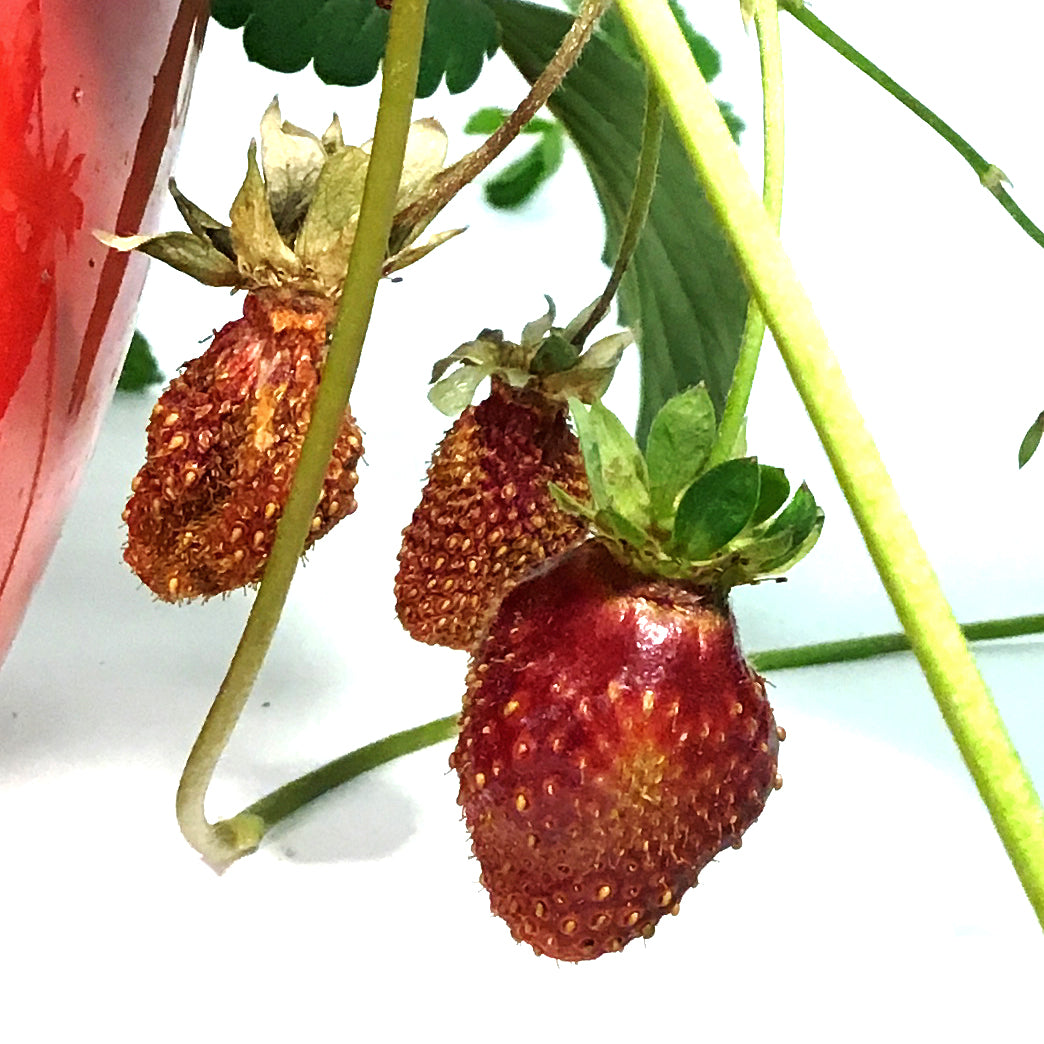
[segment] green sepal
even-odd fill
[[[201,240],[191,233],[180,231],[150,236],[116,236],[95,230],[94,236],[109,247],[123,251],[136,250],[159,260],[209,286],[240,286],[241,277],[236,265],[208,241]]]
[[[785,504],[790,491],[790,485],[782,468],[765,465],[760,465],[760,491],[758,503],[749,524],[755,526],[770,518]]]
[[[716,427],[714,406],[704,384],[700,384],[669,399],[652,420],[646,446],[646,456],[654,519],[666,529],[670,529],[678,499],[702,471],[714,443]]]
[[[566,371],[573,367],[581,356],[578,348],[558,333],[549,333],[543,340],[539,349],[533,358],[530,369],[533,373],[541,376]]]
[[[758,505],[760,490],[760,469],[756,458],[749,457],[726,461],[706,472],[687,489],[678,504],[671,540],[671,550],[692,561],[707,561],[745,529]]]
[[[180,192],[174,179],[169,178],[168,187],[178,209],[193,234],[205,243],[208,242],[235,264],[235,253],[231,240],[230,227],[218,221],[191,201]]]
[[[266,270],[285,277],[300,274],[300,264],[292,249],[284,242],[275,224],[264,181],[257,164],[257,144],[252,140],[248,149],[247,173],[243,183],[230,209],[230,234],[240,270],[263,280]]]
[[[763,530],[762,536],[768,540],[782,535],[787,537],[787,549],[763,564],[761,571],[765,573],[779,573],[790,567],[811,550],[821,532],[824,516],[807,485],[802,483],[789,503]]]
[[[619,515],[642,535],[651,526],[651,506],[645,460],[633,437],[615,415],[597,400],[586,409],[579,399],[571,398],[570,407],[579,432],[582,447],[589,445],[596,450],[589,460],[585,449],[585,463],[596,509],[600,512],[607,510]]]
[[[448,376],[440,380],[429,389],[428,400],[445,415],[456,417],[470,405],[479,384],[491,374],[488,366],[471,364],[462,366],[455,370]]]

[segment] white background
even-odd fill
[[[829,1041],[1035,1039],[1044,956],[1040,932],[914,662],[905,656],[773,676],[776,715],[789,732],[780,763],[785,783],[738,853],[726,852],[652,941],[581,967],[559,966],[516,945],[489,912],[458,812],[445,744],[372,773],[273,832],[261,851],[217,879],[177,834],[172,801],[180,767],[222,675],[250,604],[245,596],[177,609],[156,603],[121,563],[120,511],[141,458],[148,397],[117,398],[77,504],[0,681],[1,1008],[11,1041],[405,1040],[450,1037],[507,1041],[653,1038]],[[1038,310],[1044,254],[1016,227],[953,152],[885,94],[783,15],[788,117],[785,240],[957,614],[965,620],[1042,611],[1044,456],[1018,473],[1015,454],[1025,428],[1044,405],[1044,366]],[[289,778],[377,737],[454,711],[463,690],[464,655],[412,644],[395,622],[392,589],[399,532],[416,502],[427,460],[447,423],[424,400],[431,361],[490,325],[515,335],[551,292],[566,316],[593,298],[601,283],[601,219],[574,153],[552,187],[516,216],[488,213],[477,190],[464,193],[434,228],[470,224],[470,231],[380,291],[353,403],[367,442],[357,513],[317,546],[297,580],[270,658],[212,790],[211,815],[228,815]],[[1000,8],[820,0],[816,11],[949,120],[1009,176],[1025,209],[1044,221],[1044,155],[1040,146],[1039,5],[1020,0]],[[829,519],[819,546],[786,583],[737,592],[733,602],[748,651],[895,629],[895,620],[798,399],[769,343],[751,404],[750,449],[810,483]],[[238,35],[210,26],[176,175],[187,195],[220,216],[242,178],[246,143],[274,92],[290,121],[320,130],[336,108],[349,141],[370,137],[376,92],[322,87],[310,71],[286,78],[246,64]],[[240,300],[154,267],[138,317],[168,373],[201,350],[199,342],[239,313]],[[1042,645],[1025,641],[979,649],[979,660],[1036,782],[1044,783]],[[695,22],[723,52],[725,71],[714,86],[749,122],[743,154],[759,178],[757,58],[733,3],[690,6]],[[524,86],[500,58],[464,98],[439,93],[416,107],[447,125],[454,157],[475,144],[459,130],[479,104],[514,105]],[[635,359],[624,365],[610,400],[626,417],[635,412]],[[180,227],[172,205],[162,228]]]

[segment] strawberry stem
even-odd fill
[[[971,167],[984,187],[992,194],[1015,221],[1038,245],[1044,246],[1044,233],[1022,210],[1003,186],[1006,179],[998,167],[990,163],[951,127],[930,109],[907,91],[881,69],[826,25],[814,14],[806,8],[804,0],[779,0],[779,6],[853,65],[867,75],[941,136]]]
[[[846,383],[821,326],[757,194],[751,186],[730,133],[665,0],[618,0],[618,7],[650,70],[655,74],[691,162],[728,237],[822,443],[884,585],[943,715],[1039,920],[1044,928],[1044,810],[907,516]]]
[[[251,805],[222,825],[235,835],[245,836],[252,832],[260,839],[274,826],[329,791],[375,768],[401,757],[456,737],[459,715],[455,713],[388,736],[342,756],[280,787]],[[910,650],[909,640],[904,633],[889,633],[858,638],[761,651],[750,656],[751,665],[760,672],[777,671],[872,658],[886,654]],[[1044,614],[991,620],[964,625],[962,629],[967,639],[975,641],[995,640],[1044,632]]]
[[[783,198],[784,144],[784,101],[782,55],[776,0],[754,0],[753,16],[759,43],[760,63],[763,94],[763,202],[777,232],[780,227]],[[716,439],[709,458],[709,466],[720,464],[731,457],[738,441],[745,417],[766,328],[765,321],[755,299],[750,298],[738,356]]]
[[[266,825],[255,815],[211,825],[205,814],[205,797],[215,769],[253,687],[274,634],[311,522],[350,394],[386,253],[414,99],[428,0],[397,0],[391,13],[383,69],[382,91],[359,223],[344,286],[343,295],[311,421],[287,503],[276,532],[273,548],[242,636],[225,677],[187,761],[177,793],[177,817],[184,836],[217,873],[258,846]]]
[[[663,128],[663,107],[652,76],[647,78],[646,104],[641,143],[633,191],[613,268],[605,288],[588,317],[571,340],[577,348],[582,348],[586,339],[607,313],[621,283],[644,227],[655,188]]]
[[[573,22],[548,64],[533,84],[527,95],[494,133],[480,145],[438,175],[430,192],[396,215],[392,234],[392,247],[397,250],[396,229],[411,229],[440,210],[464,187],[489,166],[517,136],[544,104],[575,64],[594,32],[600,18],[611,5],[612,0],[584,0]]]

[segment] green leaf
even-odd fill
[[[673,546],[693,562],[708,560],[747,526],[758,504],[760,491],[760,469],[756,458],[742,458],[727,461],[709,470],[690,486],[679,503],[674,522]]]
[[[373,80],[384,52],[389,14],[372,0],[215,0],[212,11],[215,19],[228,28],[243,28],[243,46],[250,60],[279,72],[297,72],[313,61],[316,74],[326,83],[357,87]],[[498,45],[498,24],[483,0],[430,0],[418,82],[418,97],[429,97],[444,78],[450,93],[459,93],[474,84],[486,59],[494,54]]]
[[[135,330],[128,351],[117,385],[117,390],[124,392],[136,392],[163,381],[164,376],[155,359],[148,341],[139,331]]]
[[[731,252],[705,198],[674,128],[665,126],[658,179],[649,218],[619,295],[620,323],[639,331],[642,362],[641,405],[637,433],[641,444],[659,407],[679,391],[704,381],[718,413],[722,410],[736,361],[746,311],[747,293]],[[614,258],[632,192],[645,105],[645,78],[641,64],[598,36],[587,47],[582,58],[550,100],[549,107],[575,143],[585,162],[608,222],[605,258]],[[485,0],[500,22],[503,49],[530,82],[544,67],[571,22],[567,15],[517,0]],[[612,31],[616,15],[603,18],[603,26]]]
[[[254,9],[255,0],[212,0],[211,14],[215,21],[224,27],[230,29],[241,28]]]
[[[1038,447],[1044,434],[1044,412],[1042,412],[1030,426],[1023,439],[1019,449],[1018,460],[1020,470],[1031,459]]]
[[[669,399],[656,414],[650,427],[646,447],[646,456],[654,517],[669,530],[677,499],[696,479],[702,470],[713,445],[716,427],[714,408],[705,386],[701,384]]]
[[[484,196],[488,204],[495,209],[511,209],[519,207],[529,201],[560,167],[564,156],[564,133],[557,123],[548,123],[539,140],[528,152],[501,170],[484,185]]]
[[[790,491],[790,485],[782,468],[760,465],[760,492],[758,504],[750,521],[750,525],[757,525],[769,518],[785,504]]]

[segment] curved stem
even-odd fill
[[[585,0],[555,53],[524,99],[497,130],[477,148],[440,173],[428,194],[412,203],[395,217],[390,248],[395,251],[401,244],[397,241],[407,230],[414,229],[431,218],[480,173],[509,145],[544,104],[576,62],[593,33],[600,19],[613,0]]]
[[[1022,229],[1040,246],[1044,246],[1044,233],[1022,210],[1004,188],[1005,176],[998,167],[990,163],[950,126],[807,9],[803,0],[779,0],[779,6],[839,54],[881,86],[942,137],[974,170],[981,183],[998,201]]]
[[[655,189],[663,126],[663,107],[652,77],[648,77],[642,137],[633,191],[613,268],[606,286],[588,317],[571,340],[577,348],[582,348],[585,340],[607,314],[641,236]]]
[[[638,47],[657,79],[689,157],[763,312],[791,376],[819,436],[879,574],[944,717],[1037,916],[1044,928],[1044,810],[969,650],[857,408],[821,326],[756,192],[751,186],[731,136],[665,0],[617,0],[619,8]]]
[[[205,817],[205,798],[213,773],[251,691],[275,631],[311,522],[349,397],[386,252],[416,86],[427,0],[397,0],[390,16],[381,99],[357,233],[344,286],[343,295],[311,421],[287,504],[276,531],[273,548],[242,636],[219,691],[186,763],[177,794],[177,817],[184,836],[218,873],[240,856],[256,848],[264,829],[257,817],[212,825]]]
[[[453,714],[413,728],[396,733],[342,756],[284,785],[257,801],[223,824],[233,835],[256,831],[261,837],[272,827],[329,791],[373,769],[398,758],[455,737],[459,715]],[[776,671],[871,658],[910,649],[909,640],[902,632],[756,652],[749,657],[751,665],[760,672]],[[994,640],[1044,632],[1043,614],[992,620],[965,625],[961,628],[968,640]]]
[[[784,142],[784,106],[782,56],[776,0],[754,0],[753,13],[759,44],[763,99],[763,203],[778,233],[780,226],[783,198]],[[749,303],[737,361],[714,445],[709,458],[710,467],[732,457],[742,430],[766,328],[765,320],[753,297]]]

